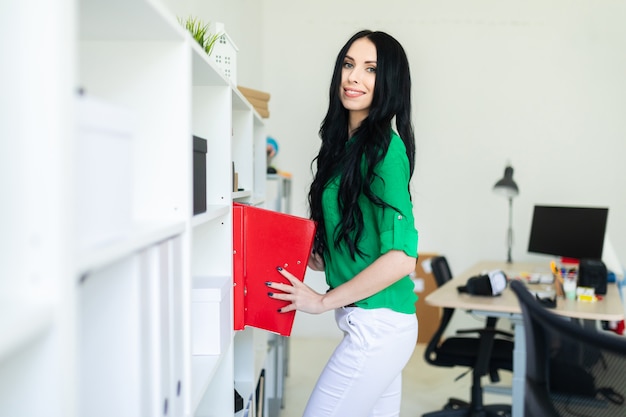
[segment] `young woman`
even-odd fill
[[[415,147],[411,121],[411,84],[408,61],[402,46],[389,34],[366,30],[355,34],[338,53],[331,84],[329,108],[320,128],[322,144],[315,161],[317,168],[309,194],[311,216],[318,226],[309,268],[325,271],[329,291],[320,295],[281,267],[276,268],[292,285],[268,282],[270,297],[290,302],[280,312],[296,310],[313,313],[335,310],[336,321],[344,336],[322,373],[306,407],[304,417],[340,417],[398,416],[400,411],[401,387],[401,372],[414,350],[418,330],[415,308],[416,297],[409,274],[415,270],[418,237],[414,224],[409,182],[414,170]],[[394,118],[397,133],[391,128]]]

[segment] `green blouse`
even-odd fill
[[[325,257],[325,271],[327,283],[332,289],[348,281],[371,264],[380,256],[391,250],[401,250],[409,256],[417,258],[418,233],[414,225],[413,209],[407,185],[410,177],[409,165],[404,144],[398,135],[392,131],[392,136],[386,157],[374,168],[378,176],[372,184],[372,191],[390,205],[398,209],[384,208],[375,205],[364,195],[360,196],[358,202],[363,214],[364,228],[359,247],[364,254],[363,256],[356,255],[356,260],[352,260],[348,249],[344,242],[337,248],[334,243],[335,230],[341,218],[338,203],[339,176],[330,181],[323,193],[322,199],[328,252]],[[379,308],[388,308],[401,313],[415,313],[415,303],[417,299],[412,281],[408,275],[372,296],[356,302],[357,306],[368,309]]]

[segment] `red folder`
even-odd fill
[[[249,205],[233,203],[234,286],[234,329],[241,330],[246,326],[264,329],[285,336],[290,336],[295,315],[295,311],[280,314],[277,310],[290,303],[270,298],[267,294],[271,290],[264,283],[268,281],[290,283],[275,269],[280,265],[300,280],[303,281],[311,251],[316,228],[315,223],[311,220]]]

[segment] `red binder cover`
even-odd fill
[[[242,330],[246,325],[274,332],[284,336],[290,336],[295,315],[295,311],[279,314],[278,309],[289,304],[287,302],[269,298],[267,294],[269,289],[264,283],[268,281],[290,283],[276,270],[276,266],[282,266],[299,279],[303,281],[311,251],[316,228],[315,223],[311,220],[257,207],[234,203],[233,208],[234,284],[234,330]]]

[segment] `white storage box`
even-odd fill
[[[76,232],[79,249],[92,248],[129,235],[132,225],[132,156],[133,120],[131,113],[127,110],[89,96],[80,96],[77,101],[77,142],[75,171],[76,185]]]
[[[232,281],[227,277],[204,277],[193,277],[193,284],[191,300],[191,310],[192,354],[197,355],[219,355],[227,348],[230,341],[233,327],[231,318],[232,304],[231,299]]]
[[[210,32],[214,34],[221,34],[221,35],[214,45],[210,56],[222,73],[235,85],[237,85],[237,56],[238,48],[225,31],[223,23],[217,23],[211,27]]]

